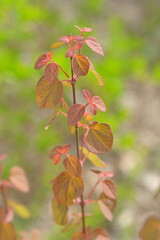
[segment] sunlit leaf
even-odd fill
[[[53,44],[52,43],[51,48],[57,48],[64,44],[64,42],[57,42]]]
[[[87,129],[84,137],[85,143],[86,146],[88,150],[94,153],[103,153],[108,151],[111,150],[113,142],[113,135],[111,129],[109,125],[105,123],[99,123],[95,121],[94,121],[89,124],[89,128]]]
[[[102,213],[104,216],[108,221],[112,221],[113,219],[113,213],[115,209],[116,205],[116,200],[114,199],[112,199],[108,197],[103,193],[102,193],[99,198],[98,204]]]
[[[56,223],[60,225],[64,225],[67,224],[68,220],[68,216],[67,215],[68,211],[68,207],[66,206],[65,206],[59,202],[54,198],[52,200],[52,208],[53,218]]]
[[[68,121],[68,125],[70,126],[74,125],[78,122],[80,121],[80,120],[83,116],[85,112],[85,107],[83,105],[79,104],[74,104],[69,110],[67,115]]]
[[[83,150],[83,154],[87,156],[87,159],[91,161],[96,167],[106,167],[106,165],[97,155],[93,153],[88,151],[87,149],[83,147],[82,152]]]
[[[36,94],[38,105],[42,108],[51,108],[58,104],[58,101],[59,103],[61,99],[63,94],[63,84],[59,81],[49,81],[44,77],[46,76],[42,76],[40,80],[38,82],[36,88]]]
[[[51,82],[54,81],[58,81],[58,66],[57,64],[53,62],[53,63],[46,64],[48,65],[45,67],[45,76],[46,80]]]
[[[88,59],[84,56],[79,54],[80,55],[75,55],[72,60],[72,64],[74,73],[78,75],[78,76],[82,76],[87,74],[89,69],[89,63]]]
[[[98,75],[100,74],[96,72],[95,69],[90,67],[89,70],[93,73],[97,80],[100,86],[104,86],[104,82],[100,75]]]
[[[149,217],[145,222],[140,231],[140,235],[139,233],[141,239],[144,240],[159,240],[160,238],[160,218],[156,216],[151,216],[153,217]]]
[[[66,206],[72,205],[73,204],[73,200],[81,195],[83,191],[84,186],[82,178],[79,178],[72,175],[65,171],[60,174],[52,181],[53,185],[53,192],[57,200]]]
[[[93,229],[93,233],[92,231],[94,238],[94,240],[109,240],[109,235],[107,231],[103,228],[98,228],[94,230]]]
[[[0,222],[0,240],[16,240],[16,235],[13,225],[9,223],[4,223]]]
[[[100,44],[96,38],[91,36],[90,36],[86,38],[85,41],[86,43],[92,50],[101,55],[104,56],[103,50]]]
[[[50,61],[51,61],[52,57],[52,53],[50,52],[47,54],[41,54],[36,61],[34,67],[35,70],[38,70],[44,66]]]
[[[65,158],[63,163],[66,170],[68,172],[72,175],[78,177],[80,177],[82,172],[82,168],[79,159],[74,156],[70,155],[70,157],[69,155],[66,159]]]
[[[30,218],[31,214],[27,207],[23,205],[10,200],[9,201],[9,205],[11,206],[15,213],[16,213],[22,218],[26,219]]]
[[[26,174],[22,168],[18,166],[15,166],[10,169],[10,174],[9,179],[12,184],[13,187],[18,190],[24,193],[25,193],[29,192],[29,188],[30,189],[28,180]]]
[[[116,186],[114,182],[110,180],[106,179],[108,180],[103,181],[102,183],[102,187],[103,191],[105,194],[107,196],[112,199],[116,199],[117,195],[116,190]]]

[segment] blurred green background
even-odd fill
[[[93,28],[92,35],[96,37],[102,45],[105,53],[104,57],[99,56],[86,47],[84,52],[92,61],[96,69],[101,75],[105,82],[105,87],[100,87],[92,74],[79,81],[77,92],[80,97],[80,90],[84,88],[88,89],[94,94],[102,97],[107,107],[107,113],[99,113],[94,119],[102,122],[106,122],[110,124],[114,133],[114,146],[111,152],[102,156],[107,163],[109,170],[113,170],[118,192],[118,201],[113,223],[108,223],[101,214],[96,204],[91,207],[92,217],[88,217],[87,221],[93,228],[101,226],[108,228],[112,240],[128,240],[138,239],[138,230],[146,217],[158,211],[158,202],[153,198],[159,185],[160,155],[159,121],[160,117],[160,66],[159,62],[160,42],[160,2],[156,0],[143,0],[139,1],[125,0],[114,1],[108,0],[55,1],[51,0],[0,0],[0,153],[8,153],[8,158],[5,162],[4,178],[8,176],[10,167],[18,164],[26,170],[31,186],[30,193],[25,195],[11,192],[12,199],[24,204],[31,210],[31,218],[26,220],[16,217],[14,223],[17,231],[22,230],[29,231],[34,228],[41,230],[45,240],[55,239],[70,239],[71,233],[61,233],[60,228],[52,220],[50,203],[51,199],[51,186],[48,182],[59,173],[60,168],[53,166],[48,157],[48,153],[55,145],[72,142],[74,145],[74,140],[66,126],[66,121],[63,116],[56,120],[52,126],[46,131],[44,127],[53,111],[42,110],[36,105],[35,86],[42,73],[33,69],[36,58],[41,54],[50,51],[51,44],[57,41],[60,36],[80,33],[72,25],[84,26]],[[67,48],[63,47],[53,50],[53,58],[69,72],[67,60],[63,58]],[[65,96],[72,102],[71,90],[66,87]],[[94,180],[95,175],[84,172],[90,180],[89,187]]]

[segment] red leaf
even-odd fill
[[[90,92],[88,90],[84,89],[82,91],[83,98],[88,102],[92,101],[92,96]]]
[[[65,56],[66,58],[71,57],[73,57],[74,54],[74,50],[72,49],[68,49],[68,50]]]
[[[86,131],[84,136],[85,144],[88,150],[94,153],[103,153],[108,151],[112,148],[113,140],[113,135],[111,129],[109,125],[105,123],[99,123],[95,121],[94,121],[90,123],[87,130]]]
[[[83,36],[78,36],[80,35],[76,36],[72,36],[72,40],[75,41],[79,41],[83,40]]]
[[[79,54],[80,55],[75,55],[72,60],[73,69],[74,73],[78,75],[78,76],[82,76],[87,74],[89,69],[89,63],[88,59],[84,56]]]
[[[98,228],[93,231],[94,240],[109,240],[109,235],[107,231],[103,228]]]
[[[47,64],[47,66],[45,68],[45,77],[47,81],[58,81],[58,65],[54,62],[55,63],[51,63]]]
[[[52,53],[50,52],[47,54],[43,54],[39,56],[35,63],[34,68],[36,70],[38,70],[44,66],[50,61],[51,61],[52,57]]]
[[[114,199],[112,199],[108,197],[103,193],[102,193],[99,198],[98,204],[102,213],[105,217],[107,220],[112,221],[113,217],[113,213],[115,209],[116,205],[116,200]]]
[[[72,175],[65,171],[60,174],[54,179],[52,180],[53,186],[53,192],[57,201],[58,201],[64,205],[67,206],[73,205],[73,200],[81,195],[83,191],[84,187],[83,181],[82,178],[76,177]]]
[[[69,110],[67,115],[68,121],[68,126],[70,126],[74,125],[78,122],[80,121],[80,120],[83,116],[85,112],[85,107],[83,105],[79,104],[74,104]]]
[[[68,144],[61,146],[57,146],[53,148],[49,155],[50,159],[53,160],[53,164],[55,164],[55,165],[59,163],[61,159],[61,155],[68,153],[69,149],[70,151],[71,145],[69,144]]]
[[[12,184],[12,186],[16,188],[18,190],[24,193],[30,192],[29,191],[29,184],[26,174],[22,168],[18,166],[15,166],[10,169],[10,174],[9,179]]]
[[[90,111],[94,116],[95,114],[96,116],[98,109],[95,104],[91,103],[90,102],[89,109],[90,107]]]
[[[99,175],[99,177],[103,178],[104,177],[112,178],[114,176],[113,172],[105,172],[97,170],[90,170],[93,172]]]
[[[75,51],[77,49],[81,49],[83,47],[84,43],[84,41],[79,41],[81,42],[77,42],[74,47]]]
[[[59,103],[62,97],[63,93],[63,84],[59,81],[49,81],[44,77],[46,76],[42,76],[40,80],[38,82],[36,88],[36,94],[38,105],[42,108],[52,108]]]
[[[98,96],[94,96],[92,99],[93,102],[95,106],[103,112],[107,111],[106,110],[106,107],[102,99]]]
[[[70,37],[66,36],[61,36],[63,37],[60,37],[59,41],[62,42],[67,43],[65,42],[70,42]]]
[[[94,51],[99,54],[103,56],[104,54],[101,46],[97,39],[91,36],[90,36],[86,38],[85,41],[88,46]]]
[[[82,32],[91,32],[93,30],[91,28],[87,27],[80,28],[79,26],[75,25],[73,26],[75,27],[81,31]]]
[[[63,163],[66,170],[68,172],[72,175],[77,177],[81,177],[82,172],[82,168],[79,160],[77,160],[79,159],[75,157],[71,155],[69,156],[65,159],[64,158],[64,162]]]
[[[160,218],[156,216],[151,216],[153,217],[149,217],[145,222],[142,228],[141,229],[139,234],[141,239],[144,240],[159,240],[160,238]]]
[[[108,197],[112,199],[116,199],[117,196],[116,191],[116,186],[114,182],[110,180],[106,180],[102,182],[102,185],[103,191],[107,197]]]

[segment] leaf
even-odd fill
[[[38,82],[36,88],[36,94],[38,105],[42,108],[51,108],[58,104],[60,101],[62,97],[63,93],[63,84],[59,81],[49,81],[44,77],[46,76],[42,76],[40,80]]]
[[[59,41],[65,43],[70,42],[70,37],[68,36],[63,36],[61,37],[60,37]]]
[[[1,162],[5,159],[7,158],[7,154],[0,154],[0,162]]]
[[[2,222],[6,219],[5,218],[6,215],[4,210],[1,206],[0,208],[0,222]]]
[[[109,125],[105,123],[99,123],[95,121],[94,121],[89,124],[89,128],[86,131],[84,136],[85,144],[87,148],[90,152],[97,153],[103,153],[108,151],[111,150],[113,142],[113,135],[111,129]]]
[[[69,156],[66,158],[65,158],[63,163],[66,170],[68,172],[72,175],[76,177],[81,177],[82,172],[82,168],[79,159],[74,156],[71,155]]]
[[[94,238],[94,240],[109,240],[109,235],[107,231],[103,228],[98,228],[94,230],[93,229],[93,233],[92,231]]]
[[[56,177],[53,181],[53,192],[57,200],[66,206],[69,206],[73,204],[73,200],[81,195],[83,191],[84,187],[84,186],[82,178],[79,178],[72,175],[65,171],[64,171]]]
[[[85,240],[87,239],[83,237],[85,237],[82,231],[78,231],[80,232],[75,232],[72,237],[72,240]]]
[[[0,222],[0,240],[16,240],[16,234],[12,224],[8,223],[4,223]]]
[[[59,163],[61,159],[61,155],[63,155],[67,154],[71,147],[71,146],[70,144],[67,144],[63,145],[61,147],[61,145],[54,147],[51,151],[49,155],[50,159],[54,162],[52,163],[55,164],[55,165]]]
[[[80,120],[83,116],[85,112],[85,107],[83,105],[79,104],[74,104],[69,110],[67,115],[68,121],[68,126],[76,125],[76,123],[80,121]]]
[[[84,89],[82,91],[83,98],[88,102],[92,101],[92,96],[90,92],[88,90]]]
[[[93,102],[95,106],[103,112],[107,111],[106,110],[106,107],[102,99],[98,96],[94,96],[92,99]]]
[[[41,54],[36,61],[34,67],[35,70],[38,70],[44,66],[50,61],[52,60],[52,53],[50,52],[47,54]]]
[[[49,63],[45,68],[45,76],[46,80],[51,82],[52,81],[58,81],[58,65],[55,63]]]
[[[84,56],[79,54],[80,55],[75,55],[72,59],[72,64],[74,73],[78,75],[78,76],[82,76],[87,74],[89,69],[89,63],[88,59]]]
[[[53,44],[52,43],[51,48],[57,48],[64,44],[64,42],[57,42]]]
[[[106,196],[112,199],[116,199],[117,197],[116,190],[116,186],[114,182],[110,180],[106,179],[108,180],[103,181],[102,184],[103,191]]]
[[[91,32],[93,30],[91,28],[87,27],[85,27],[81,28],[76,25],[73,26],[75,27],[81,31],[82,32]]]
[[[101,46],[97,39],[94,37],[90,36],[86,38],[85,41],[86,43],[92,50],[101,55],[104,56],[104,54]]]
[[[54,221],[59,225],[63,225],[67,224],[68,220],[68,216],[67,215],[68,211],[68,207],[67,207],[63,205],[54,198],[52,200],[52,212]]]
[[[90,67],[89,70],[93,73],[97,80],[100,86],[104,86],[104,82],[100,75],[98,75],[100,74],[96,72],[95,69]]]
[[[24,193],[28,193],[30,188],[29,185],[29,184],[26,174],[22,168],[18,166],[15,166],[10,169],[10,174],[9,179],[12,184],[13,187],[20,191]]]
[[[102,213],[104,216],[108,221],[112,221],[113,219],[113,213],[115,209],[116,204],[116,200],[114,199],[112,199],[108,197],[103,193],[102,193],[99,198],[98,204]]]
[[[84,155],[86,155],[88,160],[90,160],[90,162],[91,162],[97,167],[106,167],[106,164],[95,154],[90,152],[85,148],[83,146],[83,150],[82,150]]]
[[[74,50],[72,49],[68,49],[65,56],[66,58],[71,57],[73,57],[74,53]]]
[[[112,178],[114,176],[113,172],[103,171],[95,170],[91,169],[91,171],[99,175],[99,177],[104,178],[105,177]]]
[[[74,46],[74,48],[75,50],[80,49],[83,47],[84,43],[84,41],[79,41],[81,42],[77,42]]]
[[[31,217],[31,214],[27,207],[23,205],[10,200],[9,199],[9,204],[12,208],[14,211],[15,212],[22,218],[25,219],[27,219]]]
[[[139,234],[141,239],[144,240],[159,240],[160,238],[160,218],[156,216],[152,216],[148,218],[145,222],[141,229]]]

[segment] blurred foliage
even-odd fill
[[[124,95],[131,80],[146,83],[150,82],[159,87],[160,76],[159,53],[159,30],[158,26],[160,18],[158,1],[144,1],[135,4],[141,13],[137,23],[135,15],[132,24],[126,20],[133,11],[129,9],[128,15],[123,16],[120,11],[125,3],[113,3],[109,1],[65,1],[37,0],[1,0],[0,15],[1,24],[0,39],[0,71],[1,75],[0,86],[0,129],[1,153],[8,153],[9,157],[5,164],[5,176],[7,176],[10,167],[17,164],[23,166],[27,172],[31,183],[31,193],[25,196],[13,194],[15,199],[19,199],[31,210],[32,216],[29,220],[22,220],[16,216],[15,223],[17,229],[30,229],[35,223],[49,237],[44,239],[64,239],[69,238],[69,233],[62,235],[53,222],[45,207],[51,194],[50,180],[58,173],[59,169],[53,167],[47,155],[53,146],[74,140],[66,126],[66,121],[62,115],[47,131],[43,128],[53,111],[41,110],[37,107],[35,97],[35,87],[41,73],[33,71],[33,66],[36,59],[41,53],[50,51],[50,45],[55,42],[60,36],[79,32],[72,25],[88,26],[93,28],[93,34],[102,43],[105,53],[105,58],[100,57],[93,53],[86,47],[85,51],[93,62],[96,71],[100,73],[105,82],[105,87],[99,87],[94,76],[90,74],[79,81],[78,95],[81,100],[80,89],[87,88],[93,93],[102,97],[107,106],[107,113],[98,113],[97,121],[109,123],[113,129],[115,140],[113,151],[106,157],[114,170],[118,187],[118,205],[114,223],[106,223],[115,239],[132,240],[137,229],[133,220],[125,224],[118,223],[122,220],[122,212],[131,207],[136,197],[136,189],[134,185],[148,165],[143,161],[149,155],[149,150],[141,144],[137,144],[137,137],[134,129],[127,128],[125,124],[129,122],[132,117],[132,111],[126,107],[122,100]],[[136,162],[126,170],[119,166],[119,158],[129,152],[137,153],[131,159],[138,158]],[[93,226],[100,225],[107,226],[98,209],[94,206],[91,210],[95,216],[90,218],[86,221]],[[64,58],[65,46],[60,49],[53,50],[53,57],[69,72],[68,60]],[[69,87],[65,89],[65,95],[72,101]],[[157,166],[158,152],[152,162]]]

